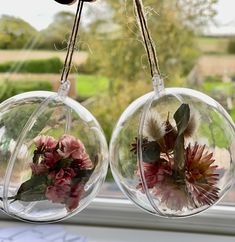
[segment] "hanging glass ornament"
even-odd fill
[[[110,163],[114,178],[125,195],[141,208],[153,214],[166,217],[182,217],[194,215],[209,208],[220,200],[233,184],[235,171],[235,126],[231,118],[220,104],[205,94],[191,89],[183,88],[165,88],[161,76],[156,55],[155,47],[151,38],[141,0],[134,0],[134,4],[150,65],[154,91],[139,98],[128,107],[121,116],[113,132],[110,147]]]
[[[54,222],[71,216],[85,208],[95,196],[104,180],[106,175],[108,163],[108,151],[106,141],[102,130],[98,123],[91,113],[77,102],[67,96],[70,86],[67,80],[69,73],[82,10],[84,1],[79,0],[73,28],[69,43],[68,50],[61,79],[61,85],[58,93],[51,92],[39,91],[24,93],[13,97],[7,100],[0,105],[0,168],[1,175],[0,196],[0,206],[3,211],[16,218],[27,221],[38,222]]]

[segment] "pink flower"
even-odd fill
[[[43,173],[48,172],[48,169],[46,165],[44,164],[39,163],[41,164],[39,164],[31,163],[30,166],[33,174],[36,175]]]
[[[62,168],[64,169],[60,169],[59,172],[56,173],[55,171],[50,172],[48,175],[48,177],[52,180],[54,184],[59,186],[70,185],[72,181],[72,178],[76,176],[76,175],[75,171],[71,168]]]
[[[46,163],[47,167],[52,168],[61,158],[61,156],[55,151],[53,152],[46,152],[44,155],[45,161],[45,165]]]
[[[71,211],[77,208],[79,204],[82,194],[83,196],[84,190],[84,184],[80,183],[78,183],[74,185],[71,189],[70,195],[67,200],[66,203],[66,207],[68,211]]]
[[[187,187],[193,198],[196,206],[211,205],[215,203],[219,198],[218,194],[220,189],[216,185],[219,178],[219,174],[217,172],[217,166],[213,165],[214,161],[213,157],[213,153],[206,151],[205,146],[206,145],[202,146],[196,143],[193,147],[189,144],[186,150],[186,177]]]
[[[153,189],[153,192],[161,202],[161,206],[164,205],[169,209],[171,210],[178,211],[182,211],[183,208],[188,206],[189,204],[188,198],[185,187],[184,185],[177,184],[176,182],[171,180],[172,179],[167,179],[166,181]]]
[[[50,186],[48,186],[45,194],[46,198],[54,203],[65,203],[66,198],[69,196],[70,190],[71,190],[70,185],[66,185],[60,186],[56,185],[52,186],[54,185]]]
[[[91,169],[93,166],[92,161],[90,159],[88,154],[86,153],[84,153],[82,159],[76,160],[81,170],[82,169]]]
[[[34,139],[34,142],[38,149],[41,150],[49,150],[53,149],[57,146],[58,142],[54,138],[50,136],[46,136],[42,135],[43,136],[39,136]]]
[[[78,160],[78,164],[79,164],[81,169],[88,169],[92,167],[92,163],[90,159],[88,154],[86,153],[85,148],[83,144],[80,140],[73,137],[74,136],[67,135],[65,135],[59,140],[61,149],[59,152],[59,154],[66,158],[70,157],[75,160]]]

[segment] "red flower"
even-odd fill
[[[217,166],[213,165],[214,161],[213,157],[213,153],[209,152],[205,150],[205,146],[206,145],[202,146],[196,143],[194,146],[191,146],[190,143],[186,149],[186,165],[185,163],[186,175],[187,187],[193,198],[196,206],[211,205],[215,203],[218,199],[219,188],[216,186],[219,176],[217,172]]]
[[[152,163],[147,163],[143,162],[144,173],[144,177],[148,188],[152,188],[158,185],[164,180],[167,175],[171,173],[171,168],[167,163],[166,164],[164,159],[162,159],[158,162]],[[141,181],[138,186],[138,187],[143,189],[143,185]],[[140,178],[140,171],[138,168],[137,174]]]
[[[50,136],[46,136],[42,135],[43,136],[39,136],[34,139],[34,142],[38,149],[41,150],[49,150],[54,149],[57,145],[58,144],[57,140]]]
[[[59,154],[66,158],[70,157],[71,158],[78,161],[79,164],[81,169],[88,169],[92,167],[92,163],[88,155],[85,150],[85,148],[83,144],[80,140],[73,137],[74,136],[67,135],[65,135],[59,140],[61,149],[59,152]]]
[[[66,203],[66,207],[68,211],[71,211],[77,208],[79,204],[80,199],[84,192],[84,184],[80,183],[78,183],[73,186],[72,186],[71,190],[70,195],[67,200]]]

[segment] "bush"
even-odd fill
[[[94,58],[88,57],[87,61],[86,62],[82,64],[77,68],[79,73],[86,74],[95,74],[99,72],[100,71],[100,67],[98,63],[99,63],[97,59],[96,61],[96,58]]]
[[[234,39],[230,39],[228,43],[227,52],[230,54],[235,54],[235,39],[233,38]]]
[[[21,63],[14,61],[7,62],[0,64],[0,72],[9,72],[14,71],[14,68],[18,66],[20,63],[20,67],[19,70],[15,71],[18,73],[60,73],[62,69],[63,65],[63,63],[59,58],[55,57],[52,57],[54,58],[35,60],[28,60]]]
[[[213,83],[211,82],[216,83],[214,82],[218,83],[221,83],[222,81],[222,77],[218,75],[214,75],[216,76],[207,76],[204,81],[207,82]]]
[[[48,81],[31,81],[33,82],[27,81],[12,81],[6,80],[8,81],[1,81],[0,84],[0,102],[1,102],[15,95],[25,92],[41,90],[46,90],[51,91],[52,89],[52,84]]]

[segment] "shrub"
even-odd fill
[[[96,61],[96,58],[94,58],[88,57],[87,61],[79,66],[77,69],[79,73],[86,74],[91,74],[98,73],[100,69],[99,63],[97,59]]]
[[[33,82],[27,81],[11,81],[7,80],[5,81],[1,81],[0,84],[0,102],[1,102],[13,96],[24,92],[40,90],[46,90],[51,91],[52,89],[52,84],[48,81],[31,81]]]
[[[7,72],[16,71],[13,69],[19,65],[18,71],[17,69],[16,72],[21,73],[60,73],[62,69],[63,65],[63,63],[58,57],[54,57],[52,58],[46,59],[32,60],[28,60],[21,63],[19,62],[13,61],[7,62],[0,64],[0,72]]]
[[[216,82],[221,83],[222,81],[222,77],[218,75],[214,75],[216,76],[208,76],[205,78],[205,82],[211,82],[216,83],[214,82],[218,83]]]
[[[235,38],[231,39],[230,39],[228,43],[227,52],[231,54],[235,54]]]

